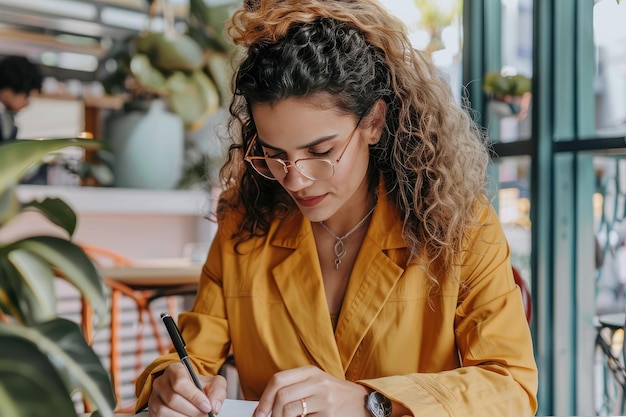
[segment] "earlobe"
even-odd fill
[[[371,137],[368,142],[371,145],[378,143],[382,134],[385,125],[386,119],[386,114],[387,106],[383,100],[378,100],[375,104],[372,111],[371,116]]]

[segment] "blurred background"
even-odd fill
[[[595,415],[592,382],[597,316],[626,310],[626,5],[616,0],[486,0],[379,0],[408,25],[415,47],[428,52],[457,97],[489,135],[493,150],[489,181],[491,194],[510,243],[512,264],[520,271],[532,294],[533,310],[531,324],[540,372],[540,415]],[[75,240],[119,253],[134,261],[173,259],[200,262],[207,252],[215,227],[208,219],[220,190],[215,177],[224,157],[227,133],[225,121],[235,50],[222,35],[223,23],[241,2],[230,0],[83,0],[0,0],[0,56],[21,55],[37,65],[44,76],[41,94],[31,97],[29,106],[15,115],[19,139],[87,136],[108,141],[111,149],[96,152],[69,148],[47,159],[44,170],[31,171],[17,191],[21,199],[61,196],[79,215]],[[42,231],[57,233],[34,214],[29,213],[0,231],[0,240]],[[133,364],[129,362],[125,369],[124,401],[132,400]],[[60,309],[78,318],[77,297],[69,292]],[[134,330],[129,326],[127,356],[132,356]],[[148,350],[143,357],[147,363],[156,352]],[[105,346],[109,336],[104,333],[100,341]]]

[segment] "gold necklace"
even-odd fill
[[[361,227],[373,212],[376,207],[376,203],[369,212],[350,230],[344,235],[340,237],[334,233],[331,229],[327,227],[323,221],[319,222],[322,227],[337,240],[334,246],[334,252],[336,256],[334,261],[336,269],[339,269],[339,265],[340,265],[347,252],[346,245],[345,247],[344,240],[346,239],[357,230]]]

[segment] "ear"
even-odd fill
[[[387,106],[383,100],[378,100],[374,105],[370,113],[367,117],[367,122],[366,124],[367,128],[364,133],[368,139],[368,144],[373,144],[377,143],[380,139],[386,120],[386,116]]]

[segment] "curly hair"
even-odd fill
[[[419,254],[426,261],[428,276],[437,285],[439,275],[447,274],[445,266],[456,263],[471,229],[478,225],[476,207],[488,203],[485,188],[486,169],[489,158],[484,136],[463,107],[457,104],[448,85],[440,76],[428,56],[412,47],[403,24],[391,15],[375,0],[326,1],[322,0],[249,0],[234,13],[227,30],[235,44],[246,49],[234,78],[234,98],[230,108],[230,128],[241,140],[230,147],[228,160],[221,170],[221,180],[225,188],[218,206],[218,217],[231,210],[243,212],[238,235],[243,239],[266,234],[272,218],[288,214],[296,206],[278,183],[261,177],[243,162],[243,154],[255,132],[254,121],[251,116],[251,105],[259,103],[274,103],[286,98],[326,94],[335,108],[358,118],[368,114],[378,101],[386,103],[385,125],[380,140],[370,148],[370,185],[376,187],[381,175],[389,193],[403,220],[403,236],[413,259]]]

